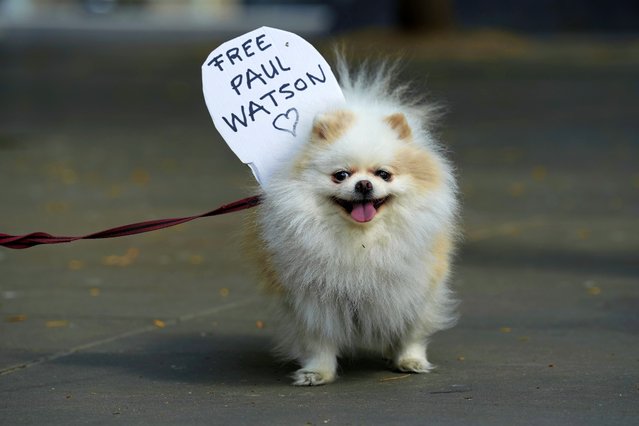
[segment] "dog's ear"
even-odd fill
[[[392,129],[396,131],[397,134],[401,140],[410,140],[412,136],[412,131],[403,113],[395,113],[385,118],[386,123],[388,123]]]
[[[352,112],[345,110],[338,110],[327,113],[318,115],[314,120],[312,132],[313,140],[328,143],[334,142],[336,140],[347,130],[354,120],[354,115]]]

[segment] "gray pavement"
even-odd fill
[[[449,112],[440,130],[458,170],[463,196],[466,239],[458,254],[454,284],[462,303],[460,325],[435,336],[429,356],[440,367],[430,375],[405,375],[388,370],[382,361],[366,357],[341,362],[341,378],[332,386],[294,389],[286,376],[295,366],[280,364],[269,355],[270,317],[240,249],[243,214],[205,219],[154,233],[108,241],[92,241],[18,251],[0,250],[0,424],[408,424],[555,424],[630,425],[639,423],[639,117],[637,56],[607,55],[580,61],[578,56],[435,59],[418,51],[407,61],[406,76],[426,83],[433,96],[447,105]],[[15,45],[6,41],[0,47],[0,232],[19,234],[37,230],[58,234],[81,234],[136,221],[195,214],[252,193],[252,177],[219,138],[208,116],[200,90],[200,64],[215,44],[150,45],[130,43]]]

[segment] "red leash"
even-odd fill
[[[0,233],[0,245],[12,249],[23,249],[42,244],[53,244],[64,243],[84,239],[98,239],[119,237],[143,233],[170,227],[204,217],[213,216],[229,213],[251,208],[257,206],[261,201],[259,196],[252,196],[222,206],[209,212],[199,215],[181,218],[163,219],[149,221],[126,225],[83,236],[77,237],[53,236],[49,234],[41,232],[36,232],[21,236],[14,236]]]

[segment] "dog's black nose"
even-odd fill
[[[355,191],[362,194],[366,194],[370,193],[373,189],[373,186],[371,182],[367,180],[362,180],[358,182],[357,182],[355,186]]]

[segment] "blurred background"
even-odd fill
[[[194,214],[254,192],[252,177],[221,140],[210,119],[201,92],[200,63],[222,42],[264,24],[292,31],[307,37],[331,62],[333,45],[344,45],[352,61],[404,58],[400,80],[412,81],[415,89],[443,107],[445,114],[436,131],[457,168],[464,208],[462,220],[466,238],[460,253],[462,265],[484,264],[563,270],[636,274],[638,266],[639,165],[639,2],[628,0],[518,0],[367,0],[0,0],[0,200],[0,232],[17,233],[46,229],[50,232],[79,234],[124,223],[165,216]],[[218,265],[233,264],[227,253],[207,254],[212,244],[230,241],[229,230],[241,231],[238,216],[207,221],[186,243],[182,234],[170,231],[136,239],[138,243],[176,238],[174,249],[165,250],[148,242],[149,265],[168,266],[194,259],[208,259]],[[104,242],[72,265],[105,265],[101,248],[121,244]],[[14,253],[0,252],[5,268],[30,260]],[[586,277],[579,281],[593,286],[596,278]],[[53,252],[40,250],[31,255]]]
[[[429,31],[458,28],[498,27],[511,30],[541,32],[637,32],[639,19],[639,6],[636,1],[628,0],[607,1],[603,0],[524,0],[515,2],[506,0],[298,0],[1,0],[0,6],[4,30],[124,31],[167,31],[171,30],[238,33],[248,31],[256,26],[267,25],[308,34],[327,34],[331,32],[374,26],[393,27],[416,31]]]
[[[467,237],[462,254],[465,261],[512,262],[524,265],[567,265],[602,270],[612,267],[636,271],[639,136],[639,2],[628,0],[518,0],[329,0],[0,0],[0,200],[0,220],[6,233],[26,232],[46,225],[52,231],[81,233],[105,226],[171,214],[191,214],[250,193],[253,183],[247,169],[233,156],[212,126],[201,92],[200,62],[221,42],[264,24],[293,31],[306,37],[331,60],[333,45],[344,44],[352,61],[404,58],[401,80],[408,80],[447,112],[436,130],[457,167],[464,205],[463,223]],[[156,254],[162,263],[169,254]]]
[[[27,178],[41,183],[57,177],[68,184],[58,196],[67,201],[47,205],[46,213],[61,220],[77,201],[79,215],[91,215],[90,198],[110,209],[114,202],[157,203],[175,208],[187,205],[171,197],[201,199],[206,189],[221,179],[244,178],[243,166],[231,156],[210,122],[201,94],[200,63],[219,43],[264,24],[304,35],[331,60],[333,45],[344,44],[353,63],[363,59],[404,58],[402,78],[408,80],[448,111],[438,130],[459,167],[468,226],[483,214],[476,207],[498,193],[517,198],[518,204],[542,182],[553,181],[552,192],[578,178],[586,164],[597,164],[597,174],[626,183],[596,193],[596,200],[567,201],[577,194],[545,194],[526,208],[542,210],[558,208],[548,201],[600,209],[604,206],[626,206],[627,194],[615,194],[628,186],[633,195],[639,182],[632,155],[637,151],[637,65],[639,61],[639,2],[628,0],[482,0],[0,0],[0,149],[4,151],[0,196],[44,204],[42,190],[6,185]],[[182,188],[155,187],[167,172],[178,174],[178,163],[201,162],[198,174],[218,168],[212,181],[179,176]],[[50,163],[41,174],[19,175],[37,158]],[[28,218],[22,210],[3,204],[0,212],[8,217]],[[486,181],[500,168],[527,176],[500,176],[501,181]],[[89,197],[80,191],[83,182],[100,190]],[[237,193],[235,184],[218,187],[232,199]],[[482,198],[472,199],[478,187]],[[132,181],[121,177],[135,175]]]

